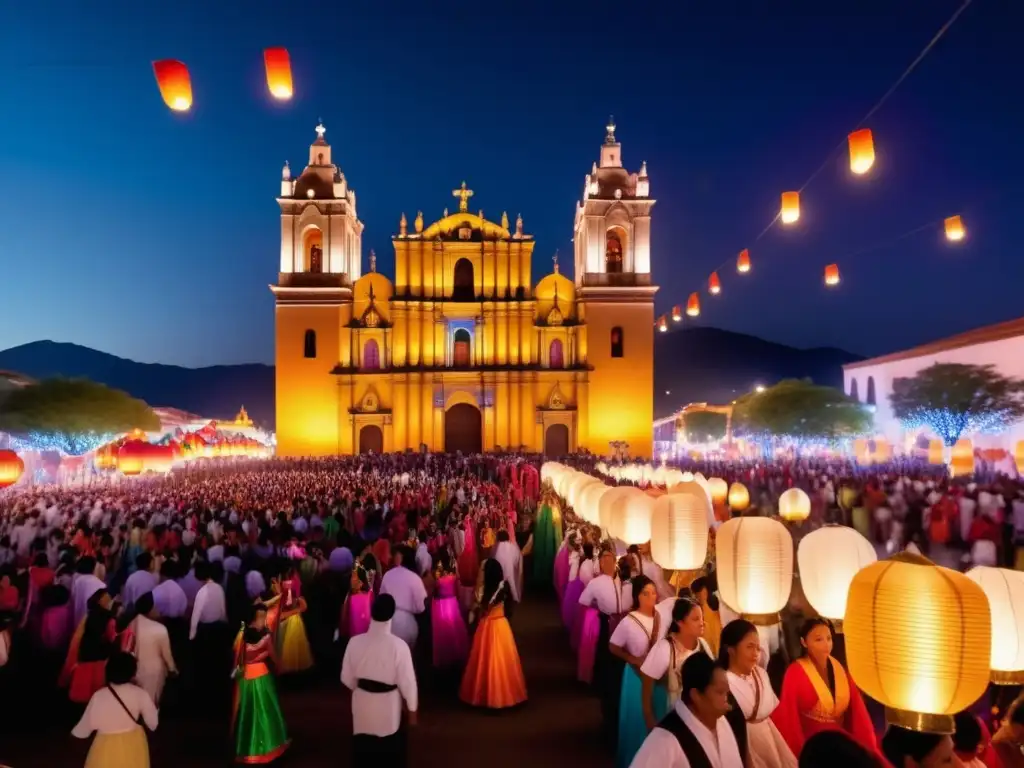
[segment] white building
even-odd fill
[[[993,365],[1004,376],[1024,379],[1024,317],[973,330],[906,350],[850,364],[844,366],[844,389],[847,394],[874,408],[876,439],[885,438],[897,453],[910,451],[919,436],[938,437],[926,429],[906,430],[893,414],[889,399],[895,378],[907,378],[936,363],[952,363],[974,365]],[[1019,423],[1001,434],[975,434],[963,436],[971,440],[974,448],[987,449],[1004,449],[1013,454],[1017,441],[1024,440],[1024,423]]]

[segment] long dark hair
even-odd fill
[[[731,648],[735,649],[750,633],[758,633],[755,625],[744,619],[737,619],[728,623],[722,630],[720,637],[720,643],[718,661],[721,666],[728,670],[730,659],[728,651]]]
[[[484,576],[483,591],[481,599],[481,607],[485,609],[491,605],[503,600],[507,591],[502,566],[497,560],[490,558],[484,562]]]
[[[680,626],[682,622],[686,620],[693,610],[700,609],[699,604],[694,600],[687,597],[680,597],[674,601],[671,616],[671,622],[668,628],[668,633],[677,634],[680,630]]]
[[[653,581],[645,575],[638,575],[631,580],[632,588],[632,605],[631,610],[635,611],[640,609],[639,599],[640,593],[649,585],[653,585]]]

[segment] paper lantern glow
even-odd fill
[[[189,72],[185,64],[176,60],[161,60],[153,63],[154,71],[163,100],[168,107],[175,111],[188,111],[192,105],[192,90]]]
[[[717,295],[721,293],[721,284],[717,272],[712,272],[709,278],[709,282],[708,289],[710,294]]]
[[[922,556],[904,552],[863,568],[851,581],[844,624],[847,659],[851,674],[864,693],[885,705],[888,723],[912,730],[936,733],[953,733],[953,715],[972,706],[986,691],[989,681],[989,666],[992,631],[989,602],[983,589],[965,575],[936,565]]]
[[[801,539],[797,549],[797,557],[802,588],[810,606],[822,616],[835,622],[842,622],[846,613],[849,588],[854,576],[863,568],[877,561],[877,555],[871,543],[853,528],[842,526],[826,526],[809,533]]]
[[[287,100],[293,97],[293,84],[289,53],[286,48],[277,47],[264,49],[264,57],[268,89],[273,97],[279,100]]]
[[[839,269],[837,264],[830,264],[825,267],[824,276],[824,281],[826,286],[834,286],[839,284],[840,280],[840,276]]]
[[[755,624],[770,625],[779,622],[778,614],[788,603],[793,581],[793,542],[789,532],[782,523],[768,517],[740,517],[726,521],[718,530],[716,536],[717,571],[720,597],[730,608]]]
[[[713,477],[708,480],[708,486],[713,504],[721,504],[727,501],[729,490],[729,485],[723,478]]]
[[[693,317],[699,316],[700,312],[700,303],[698,294],[695,292],[689,295],[686,307],[686,315]]]
[[[786,490],[779,497],[779,514],[781,518],[789,522],[799,522],[805,520],[810,516],[811,504],[809,496],[802,489],[794,487]]]
[[[992,625],[992,640],[990,664],[990,681],[1000,685],[1019,685],[1024,683],[1024,614],[1018,608],[1024,604],[1024,573],[1008,569],[979,566],[967,571],[966,576],[981,587],[988,600]]]
[[[739,254],[737,261],[737,273],[749,273],[751,269],[751,263],[749,249],[744,249]]]
[[[655,500],[651,517],[651,558],[661,567],[674,570],[692,570],[702,567],[706,559],[708,543],[708,528],[707,521],[710,509],[702,489],[693,486],[683,492],[664,495]]]
[[[618,506],[613,514],[613,523],[611,528],[616,536],[628,545],[637,545],[649,542],[651,538],[652,515],[655,502],[654,498],[642,491],[627,497],[625,504]]]
[[[661,316],[659,319],[657,324],[659,332],[667,332],[668,328],[668,324],[667,320],[665,316]]]
[[[952,242],[957,242],[963,240],[966,234],[966,231],[960,215],[956,215],[945,218],[944,222],[944,228],[946,239]]]
[[[875,156],[872,133],[870,129],[860,129],[849,134],[848,139],[850,158],[850,168],[853,173],[859,175],[865,174],[874,164]]]
[[[0,450],[0,489],[6,488],[11,486],[18,482],[24,471],[24,462],[18,454],[11,450]]]
[[[673,322],[680,322],[682,319],[682,308],[679,304],[672,307],[671,315]]]
[[[743,511],[750,505],[750,497],[748,489],[742,483],[734,482],[729,488],[727,500],[729,508],[735,511]]]
[[[787,225],[792,224],[798,221],[800,217],[800,209],[799,192],[792,191],[782,193],[781,200],[781,205],[779,217],[782,223]]]

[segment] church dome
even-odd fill
[[[334,189],[332,180],[324,177],[311,168],[306,168],[295,183],[293,197],[297,199],[334,199]],[[312,189],[313,195],[309,194]]]

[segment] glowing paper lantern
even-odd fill
[[[293,85],[289,54],[286,48],[266,48],[264,52],[266,74],[268,89],[273,97],[280,100],[287,100],[293,97]]]
[[[792,224],[799,220],[800,214],[799,192],[782,192],[781,200],[780,219],[783,224]]]
[[[686,307],[686,315],[693,317],[699,316],[700,312],[699,295],[695,292],[689,295]]]
[[[674,322],[680,322],[682,319],[682,308],[679,304],[672,307],[671,317]]]
[[[956,242],[964,239],[966,232],[960,215],[954,215],[945,219],[944,224],[945,236],[948,241]]]
[[[941,439],[934,439],[929,441],[928,448],[928,460],[930,464],[936,465],[940,465],[944,463],[944,445]]]
[[[979,566],[967,571],[966,576],[981,587],[988,600],[992,625],[992,640],[990,666],[990,678],[993,683],[1004,685],[1018,685],[1024,682],[1024,615],[1016,608],[1024,603],[1024,573],[1008,569]]]
[[[718,295],[721,291],[721,284],[717,272],[712,272],[709,278],[709,282],[708,291],[713,295]]]
[[[655,500],[651,516],[651,556],[654,562],[666,569],[679,570],[691,570],[703,567],[706,558],[708,542],[708,528],[707,521],[710,510],[701,489],[692,487],[682,492],[664,495]]]
[[[805,520],[809,517],[811,509],[811,502],[809,496],[802,489],[794,487],[783,492],[779,499],[779,514],[782,519],[791,522],[799,522]]]
[[[733,510],[740,511],[746,510],[750,503],[750,498],[748,489],[742,483],[734,482],[729,488],[727,499],[728,506]]]
[[[630,495],[643,493],[632,486],[621,486],[612,488],[600,497],[598,503],[598,510],[599,526],[615,538],[619,538],[615,528],[615,524],[619,519],[620,515],[625,513],[621,511]]]
[[[170,109],[177,111],[187,111],[192,106],[192,91],[189,73],[185,64],[176,60],[162,60],[153,63],[154,71],[163,100]]]
[[[600,519],[599,506],[601,497],[612,488],[601,483],[587,485],[581,492],[579,507],[576,511],[589,523],[596,525],[600,525]]]
[[[668,328],[668,324],[667,320],[665,316],[660,316],[658,323],[658,330],[661,332],[667,332]]]
[[[627,497],[625,503],[618,506],[613,514],[613,520],[610,530],[614,531],[613,535],[628,545],[648,543],[651,539],[652,527],[652,516],[655,499],[643,492],[638,492]]]
[[[135,476],[141,474],[145,469],[145,463],[149,444],[138,440],[129,440],[124,443],[118,451],[117,465],[122,474],[129,476]]]
[[[953,733],[953,715],[971,706],[985,693],[989,680],[990,655],[982,650],[991,648],[992,632],[989,604],[984,590],[967,576],[936,565],[922,556],[904,552],[861,569],[850,585],[844,625],[847,659],[851,674],[864,693],[885,705],[889,724],[924,732]]]
[[[1015,462],[1019,473],[1024,474],[1024,440],[1016,442],[1014,454]]]
[[[854,174],[861,175],[867,172],[874,164],[875,156],[872,133],[870,129],[861,129],[849,134],[848,138],[851,170]]]
[[[728,496],[729,490],[729,485],[723,478],[713,477],[708,480],[708,488],[710,492],[712,502],[715,504],[720,504],[725,502]]]
[[[809,533],[801,539],[797,549],[797,555],[801,584],[805,595],[812,608],[825,618],[839,623],[845,618],[849,588],[854,576],[863,568],[877,561],[877,555],[871,543],[853,528],[842,526],[827,526]]]
[[[6,488],[11,486],[18,482],[24,471],[24,462],[13,450],[0,450],[0,489]]]
[[[722,524],[716,535],[717,572],[721,599],[733,610],[752,622],[764,625],[779,623],[778,614],[788,602],[793,582],[793,542],[788,530],[778,521],[764,517],[742,517],[729,520]]]
[[[824,276],[824,281],[826,286],[834,286],[839,284],[840,280],[840,276],[839,269],[837,264],[830,264],[825,267]]]
[[[737,272],[742,273],[748,273],[751,269],[751,263],[748,249],[744,249],[739,254],[737,261]]]

